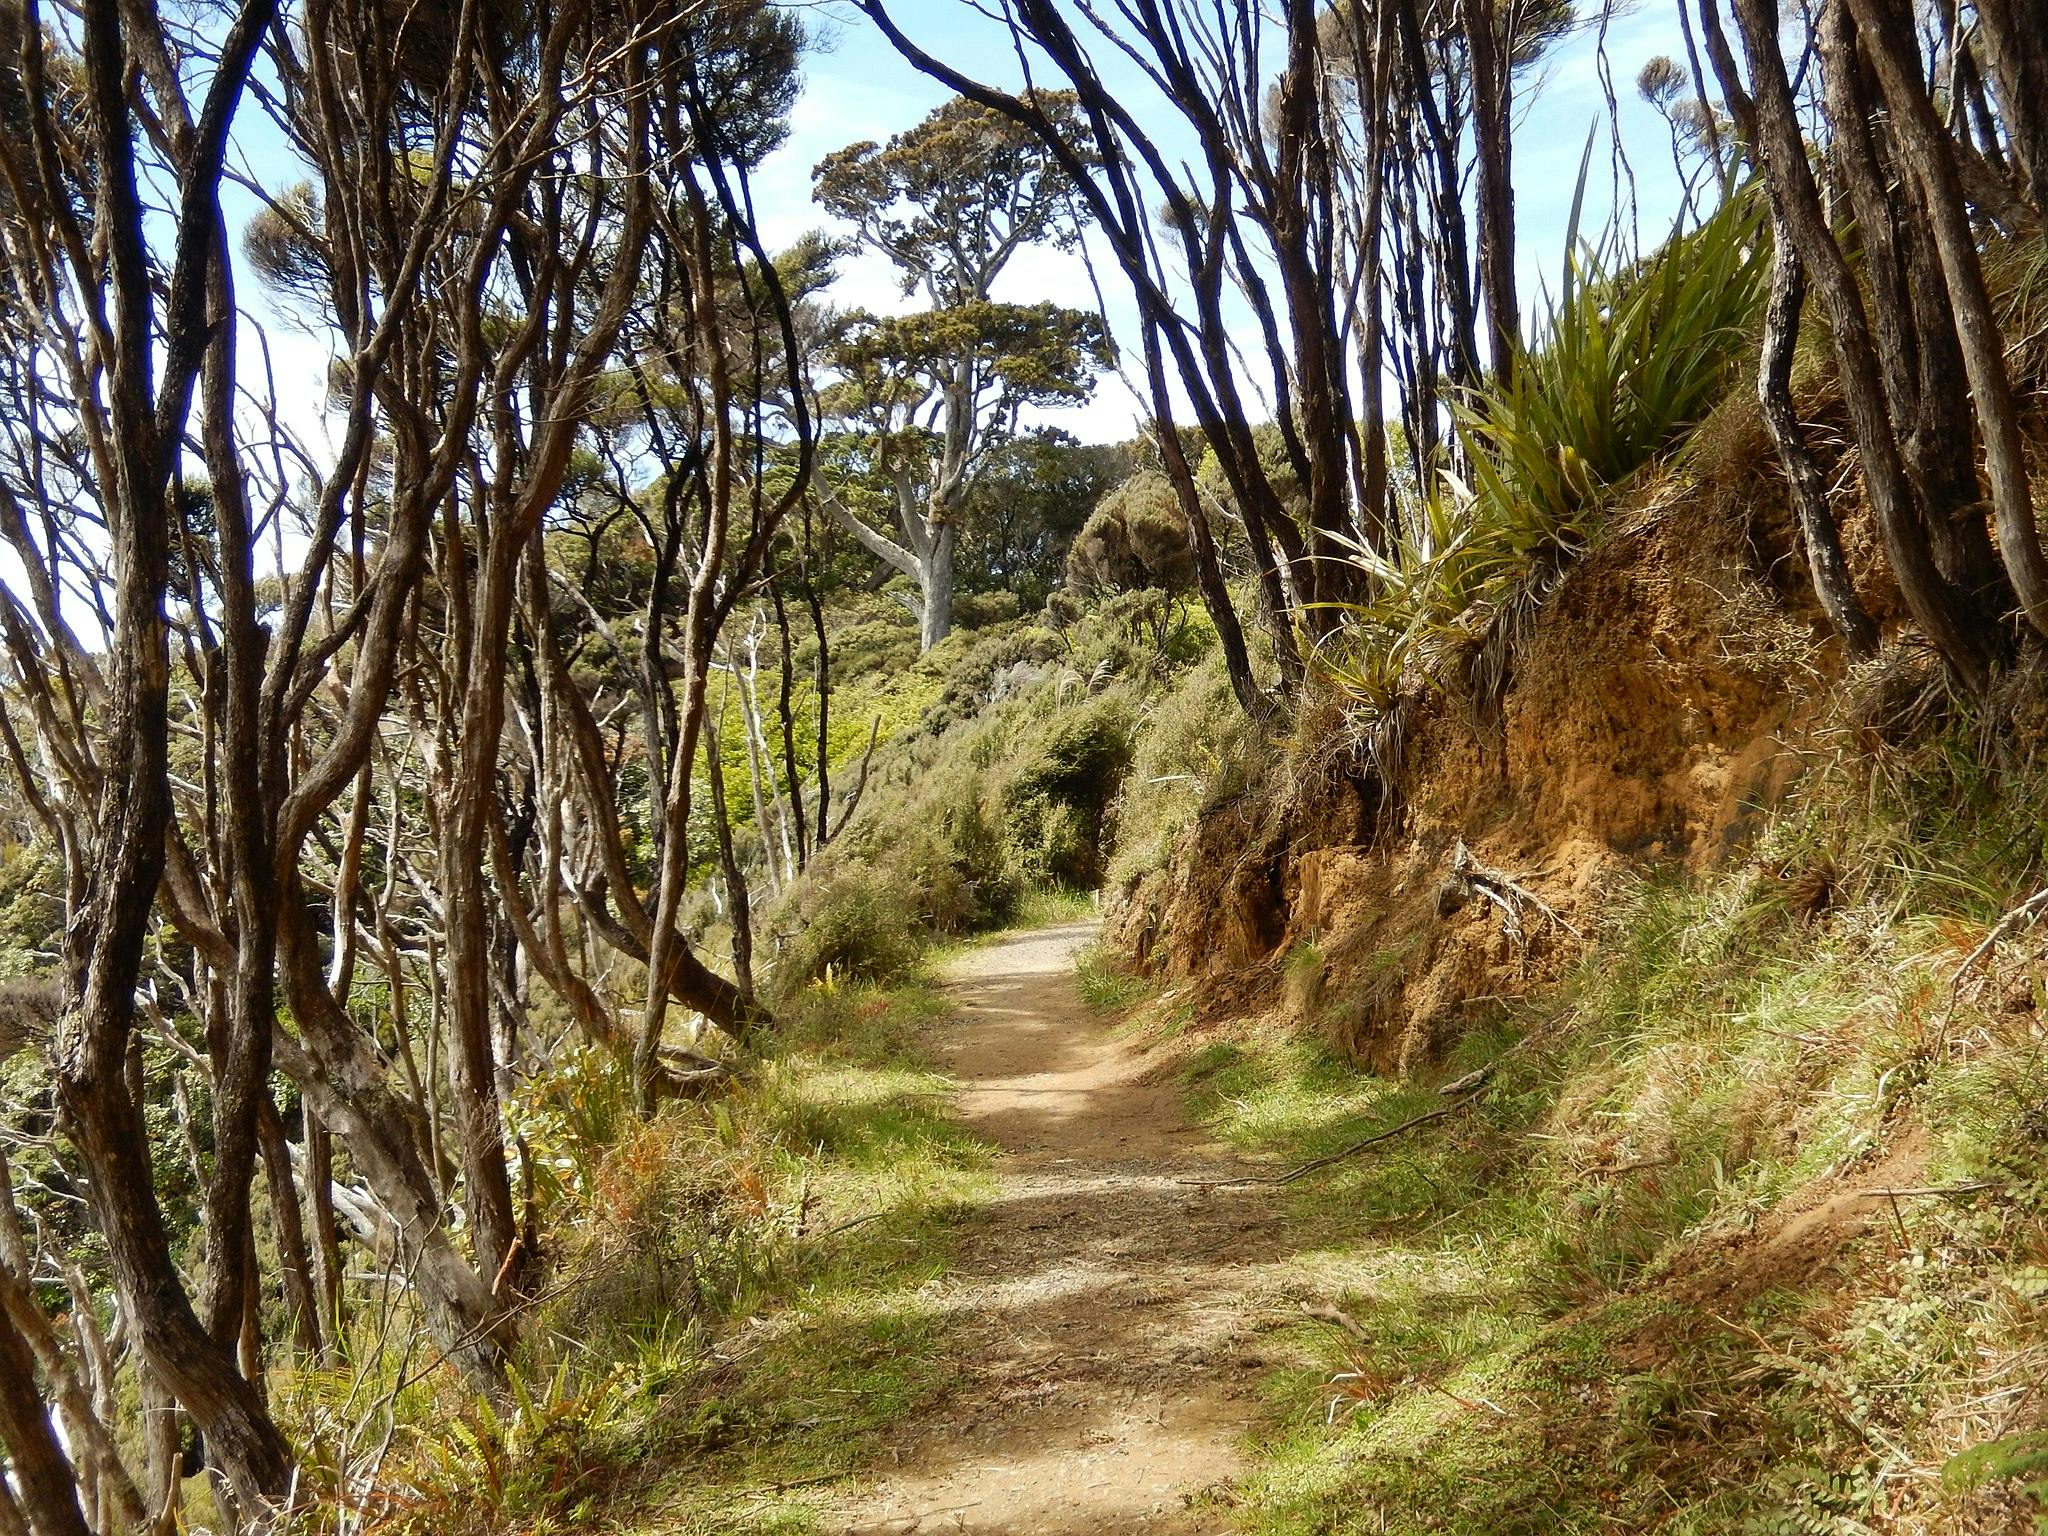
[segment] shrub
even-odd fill
[[[1055,717],[1044,738],[1009,781],[1002,795],[1015,862],[1029,877],[1044,883],[1090,888],[1100,881],[1104,862],[1103,833],[1106,812],[1120,787],[1131,756],[1131,722],[1119,700],[1101,697]]]
[[[921,914],[906,883],[890,868],[838,861],[803,887],[790,916],[796,931],[775,965],[777,985],[786,990],[823,978],[829,972],[883,981],[903,973],[915,960],[920,948],[916,932]]]
[[[1108,839],[1113,850],[1105,882],[1114,889],[1125,892],[1142,876],[1165,863],[1180,832],[1202,809],[1242,790],[1257,757],[1257,737],[1236,701],[1220,656],[1213,656],[1179,680],[1172,691],[1153,705],[1135,745],[1133,758],[1108,818]]]

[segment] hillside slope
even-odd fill
[[[1294,1331],[1307,1363],[1275,1378],[1271,1429],[1240,1503],[1246,1530],[1279,1531],[2030,1531],[2042,1420],[2039,1309],[2048,1225],[2036,1172],[2043,1143],[2041,882],[2044,853],[2037,703],[2007,694],[1994,721],[1949,699],[1936,666],[1909,644],[1847,673],[1813,612],[1779,497],[1759,467],[1722,443],[1712,467],[1670,465],[1640,488],[1593,549],[1564,568],[1507,639],[1505,682],[1489,701],[1462,655],[1368,731],[1332,700],[1303,717],[1286,752],[1202,798],[1168,854],[1109,893],[1113,950],[1153,995],[1137,1014],[1215,1128],[1274,1162],[1274,1198],[1319,1245],[1288,1281],[1325,1319]],[[1895,615],[1867,557],[1859,562],[1873,611]]]

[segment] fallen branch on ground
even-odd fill
[[[1857,1191],[1858,1196],[1868,1198],[1939,1197],[1953,1197],[1991,1190],[2004,1187],[1995,1181],[1974,1181],[1944,1186],[1903,1187],[1895,1188],[1870,1188]]]
[[[1950,1022],[1959,1003],[1960,991],[1964,982],[2000,942],[2021,927],[2039,919],[2048,908],[2048,888],[2043,888],[2001,917],[1981,943],[1976,946],[1958,967],[1952,978],[1948,1001],[1936,1039],[1944,1039]]]
[[[1338,1327],[1358,1341],[1369,1345],[1374,1341],[1365,1328],[1347,1313],[1333,1304],[1325,1302],[1297,1302],[1303,1314],[1311,1319],[1328,1323]]]
[[[1393,1138],[1422,1125],[1445,1117],[1480,1097],[1476,1091],[1460,1099],[1419,1115],[1362,1139],[1336,1152],[1310,1160],[1282,1174],[1244,1176],[1222,1180],[1178,1179],[1179,1184],[1205,1189],[1216,1188],[1290,1184],[1309,1174],[1347,1159],[1375,1145]]]

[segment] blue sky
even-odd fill
[[[828,3],[806,8],[817,46],[805,65],[806,86],[793,115],[789,140],[756,177],[757,203],[770,243],[784,245],[808,228],[832,224],[810,201],[810,168],[826,154],[864,138],[880,140],[911,125],[946,98],[947,92],[904,61],[870,21],[849,5]],[[1599,227],[1613,205],[1606,112],[1598,76],[1598,37],[1591,30],[1571,39],[1518,87],[1523,94],[1515,143],[1519,260],[1526,313],[1536,309],[1540,284],[1556,289],[1572,195],[1589,130],[1599,136],[1583,220],[1588,232]],[[1610,17],[1605,46],[1621,112],[1621,135],[1634,171],[1644,245],[1655,245],[1676,214],[1679,195],[1664,122],[1634,91],[1641,65],[1660,53],[1683,58],[1676,12],[1666,0]],[[1009,85],[1017,73],[1001,36],[963,0],[895,0],[891,15],[922,46],[972,75]],[[1085,308],[1093,300],[1079,257],[1029,251],[1012,263],[999,296],[1021,303],[1049,298]],[[1089,405],[1042,417],[1090,441],[1128,437],[1141,412],[1128,393],[1109,378]],[[839,304],[884,310],[903,307],[885,260],[871,255],[847,261],[832,296]],[[1103,280],[1113,325],[1123,331],[1135,314],[1114,271],[1103,267]],[[1170,143],[1170,124],[1160,125],[1160,136]]]
[[[756,203],[770,245],[785,246],[808,229],[832,224],[810,200],[811,168],[825,155],[859,139],[883,139],[910,126],[946,98],[946,91],[907,63],[859,11],[835,0],[802,6],[814,41],[787,143],[757,172]],[[1520,84],[1519,126],[1515,141],[1519,257],[1526,314],[1536,309],[1539,285],[1557,286],[1573,184],[1589,130],[1599,134],[1585,220],[1596,229],[1611,205],[1606,113],[1598,79],[1596,35],[1590,30],[1572,38]],[[1605,44],[1621,109],[1622,135],[1635,171],[1644,244],[1654,245],[1674,216],[1678,195],[1664,123],[1634,92],[1640,66],[1658,53],[1681,54],[1681,37],[1669,0],[1646,0],[1638,9],[1611,17]],[[282,414],[318,454],[329,425],[322,418],[329,345],[273,302],[252,274],[244,272],[239,285],[244,309],[265,333]],[[975,75],[1014,84],[1017,72],[1003,36],[966,0],[894,0],[899,25],[937,55]],[[1094,296],[1079,256],[1037,251],[1020,254],[1007,272],[998,296],[1023,303],[1047,299],[1089,308]],[[250,102],[234,135],[238,165],[266,187],[280,189],[303,176],[275,127]],[[1041,417],[1087,440],[1125,439],[1144,412],[1118,380],[1108,377],[1087,405]],[[905,306],[885,260],[870,254],[847,259],[831,297],[839,305],[887,311]],[[1113,328],[1127,335],[1134,313],[1119,275],[1106,262],[1100,268]],[[259,206],[253,196],[231,187],[223,201],[236,232]],[[261,353],[249,338],[244,363],[246,386],[259,390]],[[1160,102],[1157,133],[1170,148],[1174,138],[1170,109]]]

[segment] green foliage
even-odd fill
[[[1091,946],[1077,961],[1076,974],[1082,997],[1091,1009],[1104,1014],[1119,1014],[1133,1006],[1151,991],[1151,982],[1098,946]]]
[[[2003,986],[1947,1015],[1947,978],[1992,922],[2042,880],[2038,771],[1987,771],[1960,730],[1890,759],[1874,779],[1822,766],[1760,836],[1758,864],[1704,875],[1665,874],[1624,891],[1572,979],[1471,1029],[1442,1069],[1449,1078],[1488,1064],[1487,1088],[1464,1107],[1290,1187],[1296,1225],[1318,1251],[1299,1276],[1367,1325],[1371,1343],[1303,1325],[1286,1342],[1303,1362],[1270,1383],[1276,1418],[1233,1502],[1258,1536],[1361,1536],[1385,1528],[1481,1534],[1650,1528],[1691,1533],[2014,1529],[2048,1498],[2038,1414],[2010,1409],[2010,1383],[2037,1377],[2048,1229],[2044,1071],[2030,1012],[1998,1012]],[[1431,1085],[1362,1075],[1296,1031],[1267,1022],[1212,1035],[1186,1066],[1194,1102],[1222,1134],[1285,1165],[1338,1151],[1445,1103]],[[1972,1197],[1857,1205],[1846,1192],[1885,1181],[1984,1189]],[[1793,876],[1826,862],[1832,899],[1816,916]],[[1873,1160],[1924,1146],[1896,1175]]]
[[[1104,875],[1107,889],[1127,893],[1143,876],[1165,865],[1179,837],[1201,811],[1240,793],[1257,767],[1261,751],[1257,736],[1236,701],[1220,657],[1212,655],[1174,680],[1168,692],[1152,703],[1136,738],[1132,762],[1109,820],[1112,854]]]
[[[777,986],[785,989],[836,975],[887,980],[905,973],[920,953],[919,912],[912,893],[899,875],[850,860],[835,861],[800,892],[790,916],[795,928],[795,939],[776,957]]]
[[[991,452],[969,497],[956,556],[956,574],[963,590],[956,600],[955,623],[969,624],[974,594],[1011,595],[1023,612],[1041,608],[1057,584],[1070,543],[1105,493],[1127,474],[1134,450],[1131,445],[1082,444],[1060,430],[1040,427],[998,444]]]
[[[1485,385],[1459,406],[1455,417],[1469,480],[1448,474],[1409,508],[1390,547],[1353,549],[1373,596],[1343,609],[1346,625],[1319,658],[1328,675],[1371,712],[1383,716],[1409,686],[1444,682],[1449,663],[1471,654],[1489,632],[1508,634],[1551,574],[1595,536],[1614,490],[1703,419],[1725,392],[1752,343],[1769,267],[1762,199],[1747,189],[1732,195],[1695,230],[1676,232],[1656,254],[1635,267],[1618,265],[1612,240],[1571,251],[1543,344],[1520,358],[1510,383]]]
[[[863,240],[886,254],[898,269],[906,296],[922,287],[933,304],[941,308],[985,296],[994,273],[1018,247],[1041,243],[1068,249],[1079,237],[1071,215],[1074,185],[1039,136],[1001,113],[956,96],[883,145],[864,140],[825,157],[812,172],[818,205],[859,228]],[[1073,92],[1035,92],[1033,98],[1070,144],[1085,143],[1087,135]]]
[[[1094,594],[1152,589],[1177,593],[1194,585],[1194,568],[1185,525],[1174,493],[1161,474],[1142,470],[1104,497],[1077,536],[1067,558],[1066,577],[1068,585],[1081,593]]]
[[[1168,733],[1189,752],[1244,730],[1221,670],[1203,656],[1211,632],[1194,623],[1165,655],[1135,649],[1119,616],[1107,611],[1084,616],[1063,632],[1025,622],[950,636],[910,669],[928,703],[919,729],[906,729],[877,756],[862,811],[790,892],[767,924],[780,945],[775,970],[777,988],[798,987],[827,973],[883,979],[907,974],[930,943],[1010,923],[1042,893],[1098,887],[1124,829],[1142,826],[1124,811],[1133,753],[1156,734],[1147,712],[1165,707],[1169,723],[1184,719],[1168,701],[1185,687],[1175,669],[1188,664],[1212,720],[1188,719]]]
[[[61,947],[64,919],[61,865],[56,855],[44,847],[17,845],[0,850],[0,976],[11,978],[28,976],[55,964]]]
[[[705,1103],[673,1103],[652,1123],[592,1106],[614,1089],[631,1104],[623,1067],[594,1058],[534,1093],[594,1137],[580,1176],[562,1179],[546,1204],[551,1272],[502,1401],[480,1401],[446,1370],[425,1370],[376,1308],[358,1312],[339,1367],[273,1372],[281,1412],[306,1452],[304,1478],[321,1509],[345,1509],[378,1530],[468,1536],[641,1526],[688,1532],[815,1528],[814,1499],[871,1455],[878,1434],[942,1390],[947,1321],[933,1291],[985,1186],[986,1147],[948,1119],[942,1081],[918,1055],[918,1039],[946,1005],[931,991],[839,984],[810,988],[787,1003],[777,1035],[740,1081]],[[545,1117],[526,1110],[529,1131],[545,1134]],[[774,1494],[789,1482],[815,1489]]]
[[[1097,316],[1044,302],[1027,305],[973,299],[945,308],[898,316],[856,315],[845,322],[832,356],[842,380],[821,393],[821,406],[834,417],[888,426],[906,442],[886,444],[877,462],[883,465],[928,435],[907,424],[945,386],[959,360],[967,359],[980,386],[1003,399],[1006,412],[1024,406],[1050,407],[1086,399],[1096,370],[1107,361],[1108,341]]]
[[[516,1369],[509,1374],[506,1400],[501,1406],[477,1397],[452,1418],[415,1426],[396,1453],[388,1482],[402,1486],[388,1528],[406,1535],[493,1533],[511,1528],[554,1529],[590,1518],[604,1486],[649,1445],[660,1398],[647,1390],[647,1377],[621,1363],[592,1382],[583,1382],[565,1361],[535,1381]]]
[[[1764,200],[1753,190],[1733,194],[1694,231],[1677,231],[1656,254],[1637,266],[1619,265],[1613,240],[1571,254],[1560,299],[1547,321],[1545,344],[1523,355],[1508,386],[1495,384],[1478,392],[1458,416],[1476,498],[1487,514],[1533,539],[1541,534],[1564,544],[1582,542],[1606,493],[1674,443],[1683,430],[1703,419],[1727,389],[1736,368],[1752,349],[1768,278],[1769,247]]]
[[[2048,1432],[2036,1429],[1980,1443],[1951,1457],[1942,1467],[1943,1483],[1956,1490],[1971,1491],[1993,1482],[2015,1482],[2039,1510],[2048,1510]],[[2048,1531],[2048,1513],[2037,1513],[2034,1523],[2037,1532]]]
[[[1103,696],[1056,716],[1009,778],[1001,798],[1013,858],[1026,878],[1042,884],[1092,889],[1102,879],[1104,817],[1120,786],[1131,755],[1131,720],[1122,700]]]

